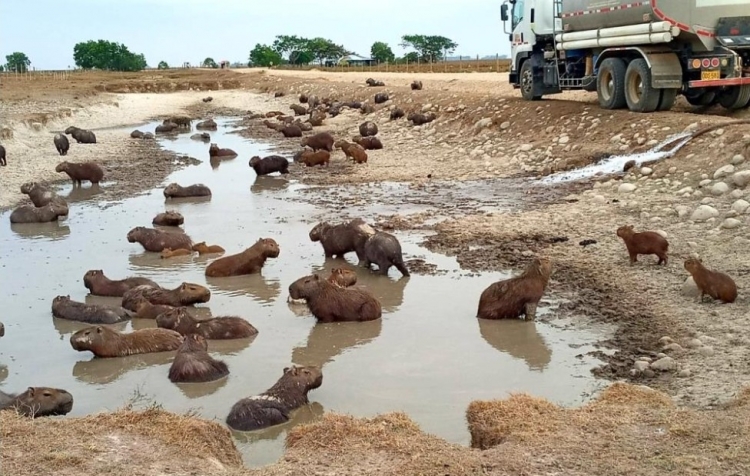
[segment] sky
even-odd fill
[[[73,49],[75,43],[102,39],[125,44],[132,52],[144,54],[150,67],[154,67],[162,60],[175,67],[187,62],[197,66],[207,57],[221,60],[247,62],[250,50],[257,43],[271,43],[277,34],[327,38],[361,55],[369,56],[370,47],[375,40],[387,42],[398,56],[405,52],[398,45],[403,34],[443,35],[459,44],[454,55],[480,56],[509,53],[510,48],[500,20],[500,0],[478,0],[168,0],[26,0],[0,0],[0,63],[4,63],[5,56],[16,51],[24,52],[31,61],[31,67],[40,70],[74,68]]]

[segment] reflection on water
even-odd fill
[[[134,251],[137,249],[139,251],[128,255],[128,260],[132,268],[140,270],[161,270],[180,271],[190,268],[196,255],[190,255],[178,256],[167,258],[162,258],[160,253],[144,251],[142,246],[138,243],[133,243]]]
[[[70,227],[63,222],[64,218],[60,217],[60,221],[44,223],[23,223],[25,224],[16,223],[10,224],[10,228],[13,233],[19,237],[27,239],[42,239],[52,241],[60,240],[66,238],[71,232]]]
[[[500,352],[509,354],[516,358],[524,360],[531,370],[542,371],[548,366],[552,358],[552,351],[547,345],[544,339],[536,330],[537,323],[520,320],[498,320],[476,319],[479,324],[480,334],[485,341]]]
[[[322,368],[327,363],[331,361],[337,356],[347,351],[367,344],[380,335],[382,328],[382,319],[359,323],[348,322],[342,323],[320,323],[313,326],[304,346],[298,346],[293,349],[291,359],[294,364],[304,366],[314,365]]]
[[[77,361],[73,367],[72,374],[76,379],[82,382],[92,384],[105,384],[113,382],[129,372],[151,367],[170,364],[174,358],[175,352],[158,352],[160,353],[139,354],[125,357],[107,358],[100,358],[94,357],[89,360],[83,361]],[[167,378],[168,367],[164,367],[164,378]],[[82,354],[91,354],[87,352]]]
[[[67,194],[60,194],[69,204],[87,201],[104,192],[104,190],[100,184],[94,184],[89,187],[70,187]]]
[[[8,367],[4,365],[0,365],[0,382],[3,382],[8,376]]]
[[[209,382],[193,383],[175,383],[174,385],[179,388],[183,395],[190,399],[195,399],[205,397],[215,393],[226,385],[229,377],[225,376],[223,378]],[[229,369],[231,375],[232,369]]]
[[[266,192],[276,192],[288,189],[290,181],[284,178],[272,176],[256,176],[255,180],[252,184],[250,189],[252,193],[260,194]]]
[[[201,204],[209,203],[212,199],[212,196],[197,196],[195,197],[175,197],[165,198],[165,203],[173,207],[179,211],[179,205]],[[182,183],[181,186],[187,186],[192,185],[195,183]]]
[[[54,327],[62,338],[65,338],[67,345],[71,346],[67,341],[68,336],[82,329],[96,325],[88,323],[52,317],[51,310],[49,315]],[[108,324],[106,326],[118,331],[124,332],[129,322],[125,321],[113,324]]]
[[[281,293],[281,284],[279,280],[271,280],[267,279],[260,274],[220,278],[205,278],[210,290],[229,296],[237,296],[246,295],[252,297],[255,301],[266,304],[271,304],[278,298]]]

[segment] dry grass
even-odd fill
[[[301,66],[288,66],[274,67],[274,69],[305,70],[314,70],[333,72],[391,72],[414,73],[460,73],[483,72],[508,72],[510,69],[510,60],[506,59],[476,60],[447,61],[432,63],[386,64],[380,64],[372,66],[346,66],[324,67],[315,65]]]

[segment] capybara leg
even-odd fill
[[[637,261],[637,254],[633,253],[630,253],[630,265],[634,265]]]
[[[411,275],[408,269],[403,261],[401,261],[394,263],[394,265],[401,272],[403,276],[407,277]]]
[[[667,263],[667,255],[663,254],[660,254],[659,256],[658,254],[659,260],[658,264],[662,264],[663,263],[666,267]]]
[[[534,321],[536,317],[536,315],[537,303],[526,303],[525,306],[525,320],[530,321]]]

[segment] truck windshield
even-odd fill
[[[523,19],[524,11],[524,6],[525,0],[517,0],[512,3],[512,29],[514,30]]]

